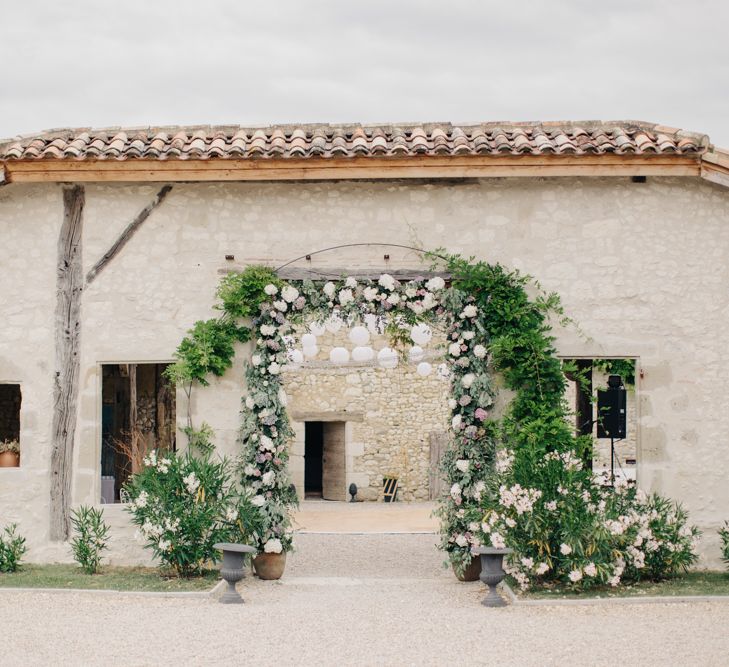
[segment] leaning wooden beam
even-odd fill
[[[71,475],[77,414],[77,403],[80,371],[81,297],[83,286],[82,259],[82,230],[85,195],[83,186],[77,185],[63,190],[64,217],[58,241],[55,331],[55,363],[54,408],[52,424],[51,477],[50,496],[50,534],[52,540],[66,540],[69,533],[70,511]]]
[[[172,185],[165,185],[157,194],[153,201],[145,207],[123,231],[109,249],[94,265],[88,272],[86,276],[87,283],[91,283],[95,278],[103,269],[120,251],[149,216],[156,207],[160,205],[172,188]]]

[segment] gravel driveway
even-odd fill
[[[479,603],[484,591],[479,583],[461,584],[440,567],[441,556],[433,549],[433,535],[298,535],[298,546],[280,583],[246,579],[241,587],[247,605],[227,606],[203,599],[0,592],[0,623],[3,633],[0,655],[1,665],[159,665],[163,664],[360,665],[686,665],[726,665],[729,654],[729,603],[687,603],[572,607],[512,607],[486,610]]]

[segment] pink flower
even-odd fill
[[[479,420],[482,421],[486,418],[488,413],[482,408],[480,407],[475,410],[474,416]]]

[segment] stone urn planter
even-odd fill
[[[237,591],[235,586],[237,582],[244,578],[244,567],[246,554],[255,554],[256,548],[246,545],[231,543],[217,543],[213,547],[223,552],[223,558],[220,572],[222,577],[228,585],[228,587],[219,600],[220,603],[229,604],[243,603],[243,599]]]
[[[459,574],[454,564],[452,562],[452,567],[455,575],[459,581],[468,582],[478,581],[481,570],[481,562],[479,557],[472,557],[470,564]]]
[[[286,561],[286,552],[278,553],[270,553],[262,552],[253,558],[253,565],[256,575],[263,580],[275,580],[280,579],[284,572]]]
[[[480,555],[481,565],[481,569],[480,580],[489,587],[489,592],[482,602],[483,606],[494,607],[506,606],[504,599],[497,593],[496,588],[499,583],[505,578],[506,574],[503,568],[503,556],[513,553],[512,549],[506,548],[500,549],[492,547],[480,547],[475,551]]]
[[[5,467],[19,467],[19,453],[11,450],[7,450],[0,453],[0,468]]]

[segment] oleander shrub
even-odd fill
[[[240,541],[250,527],[249,515],[252,511],[249,499],[238,491],[234,479],[233,468],[228,460],[215,458],[207,452],[196,455],[191,452],[180,454],[172,452],[158,453],[154,450],[144,459],[144,468],[125,485],[125,498],[128,502],[127,506],[140,537],[159,560],[183,578],[200,574],[208,562],[216,562],[221,554],[213,547],[216,542]]]
[[[13,523],[6,526],[0,536],[0,572],[9,573],[16,572],[20,567],[22,558],[27,551],[25,538],[18,534],[17,529],[17,524]]]
[[[87,574],[94,574],[98,572],[102,558],[102,552],[108,548],[109,527],[105,522],[103,516],[103,510],[87,506],[82,506],[71,512],[71,520],[74,536],[70,543],[75,560]]]

